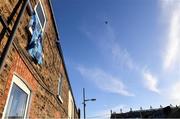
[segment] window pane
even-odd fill
[[[62,96],[61,95],[61,91],[62,85],[62,79],[63,78],[59,79],[59,83],[58,90],[58,95]]]
[[[28,96],[24,91],[15,84],[13,84],[12,90],[10,96],[8,105],[6,113],[6,117],[11,118],[23,118],[25,113],[26,104]]]
[[[41,23],[42,27],[44,27],[45,17],[42,10],[40,3],[41,2],[39,2],[36,9],[38,17]]]

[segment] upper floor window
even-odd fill
[[[37,5],[36,5],[34,10],[36,15],[37,15],[38,21],[43,32],[45,27],[46,21],[45,13],[41,2],[40,0]]]
[[[63,76],[61,75],[58,81],[58,97],[62,103],[62,86],[63,80]]]
[[[43,41],[42,39],[45,26],[46,22],[46,19],[43,7],[41,1],[39,1],[36,5],[34,9],[34,11],[33,15],[32,15],[29,23],[28,26],[29,31],[31,35],[31,39],[28,45],[28,51],[31,56],[35,61],[36,63],[41,64],[43,63]]]
[[[30,95],[30,91],[27,86],[23,83],[23,81],[16,76],[14,74],[10,89],[7,100],[3,114],[3,118],[26,118],[28,106]]]

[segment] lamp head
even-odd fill
[[[91,101],[96,101],[96,99],[91,99]]]

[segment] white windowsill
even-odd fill
[[[33,32],[32,27],[29,27],[28,29],[31,35],[33,34]]]
[[[63,101],[60,95],[58,95],[58,99],[59,99],[62,104],[63,102]]]

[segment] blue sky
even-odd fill
[[[61,43],[70,80],[76,101],[77,106],[81,108],[81,115],[82,113],[82,88],[86,87],[87,98],[95,98],[98,100],[94,102],[88,102],[87,107],[87,117],[97,117],[101,118],[108,117],[111,110],[119,112],[121,107],[124,112],[129,110],[131,107],[135,110],[141,107],[145,109],[149,108],[150,106],[157,108],[161,105],[166,106],[170,104],[179,104],[180,102],[180,50],[180,0],[54,0],[52,1],[58,28],[60,33]],[[104,21],[108,21],[107,25]]]

